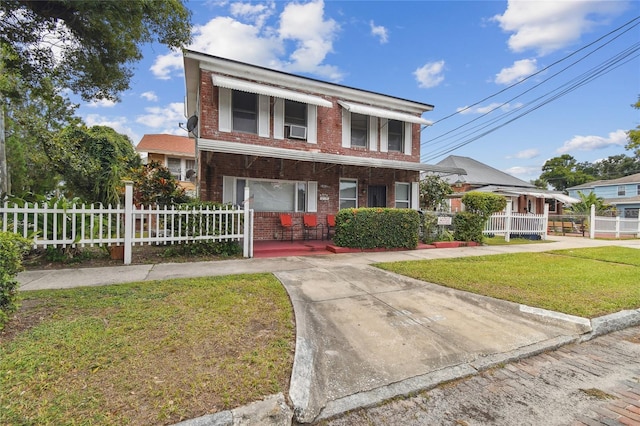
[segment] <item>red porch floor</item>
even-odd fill
[[[295,256],[331,254],[355,252],[363,251],[359,249],[351,249],[334,246],[331,240],[296,240],[292,241],[268,240],[255,240],[253,253],[255,258]],[[425,244],[419,244],[417,249],[435,248],[434,246]],[[384,249],[370,251],[385,251]]]

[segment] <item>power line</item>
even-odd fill
[[[553,101],[583,86],[640,56],[640,43],[636,43],[613,57],[564,84],[550,92],[548,92],[525,105],[525,107],[534,104],[529,109],[525,110],[520,109],[508,112],[499,116],[488,123],[480,126],[475,126],[480,130],[484,129],[517,112],[522,112],[515,117],[488,130],[456,144],[454,146],[441,148],[441,150],[424,157],[422,161],[428,161],[449,153],[457,149],[481,138],[544,106]],[[542,101],[536,104],[533,103],[542,100]],[[467,133],[473,133],[470,129]],[[543,100],[551,95],[549,99]]]
[[[546,79],[530,88],[495,107],[489,111],[459,126],[436,137],[421,143],[422,146],[437,141],[433,145],[437,145],[454,138],[468,137],[470,138],[456,144],[443,147],[438,152],[432,153],[427,157],[423,154],[423,162],[433,159],[457,149],[491,133],[557,99],[636,58],[638,55],[632,56],[639,48],[639,43],[634,44],[610,58],[591,70],[567,82],[524,105],[503,114],[486,123],[477,125],[461,132],[456,132],[483,118],[553,79],[608,45],[640,24],[640,15],[617,28],[539,71],[514,84],[491,95],[465,108],[438,120],[434,124],[449,118],[502,93],[568,59],[612,35],[619,31],[619,34],[592,50],[587,52],[581,57]],[[516,117],[477,135],[472,135],[518,112],[522,112],[523,108],[531,105],[538,100],[543,99],[562,89],[564,86],[569,88],[553,96],[549,99],[533,106]]]

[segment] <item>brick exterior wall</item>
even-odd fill
[[[223,176],[300,181],[318,181],[317,215],[319,223],[326,224],[326,214],[336,214],[339,208],[339,180],[343,178],[358,179],[358,206],[367,207],[367,189],[369,185],[386,185],[386,203],[388,207],[395,207],[395,182],[415,182],[419,180],[419,172],[413,171],[307,162],[201,151],[199,164],[200,196],[201,200],[222,202],[223,192]],[[408,155],[398,152],[379,152],[380,141],[377,151],[361,148],[342,148],[342,109],[337,103],[338,99],[312,93],[332,102],[333,108],[317,107],[317,145],[302,140],[273,138],[273,98],[271,98],[269,125],[270,137],[237,132],[219,132],[218,127],[218,88],[212,84],[211,73],[201,70],[200,83],[200,138],[236,142],[297,150],[316,150],[325,153],[413,162],[420,163],[420,124],[412,124],[412,154]],[[279,212],[255,212],[254,239],[280,239]],[[302,213],[293,213],[294,221],[298,224],[295,238],[302,238]]]

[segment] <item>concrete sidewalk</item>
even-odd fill
[[[539,310],[437,286],[382,271],[369,265],[375,262],[443,258],[521,252],[538,252],[557,249],[618,245],[640,249],[640,240],[603,241],[569,237],[553,237],[553,242],[538,244],[439,249],[260,259],[231,260],[182,264],[137,265],[102,268],[22,272],[18,277],[22,290],[113,284],[136,281],[259,272],[273,272],[283,284],[291,297],[296,318],[297,334],[295,357],[289,396],[296,421],[306,423],[330,417],[359,407],[371,405],[396,396],[430,388],[441,382],[475,374],[489,367],[559,347],[595,334],[594,327],[604,332],[640,322],[640,309],[598,322]],[[227,413],[196,424],[238,424]],[[222,420],[231,418],[231,423],[213,423]]]

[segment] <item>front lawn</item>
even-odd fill
[[[623,310],[640,308],[640,250],[613,246],[600,248],[562,250],[540,253],[524,253],[445,259],[383,263],[375,265],[383,269],[425,281],[457,289],[532,306],[584,317],[591,318]]]
[[[283,286],[270,273],[206,278],[173,280],[51,291],[23,292],[23,305],[16,318],[0,335],[0,424],[58,425],[62,424],[129,425],[168,424],[239,406],[278,392],[286,392],[291,372],[295,340],[292,308]]]

